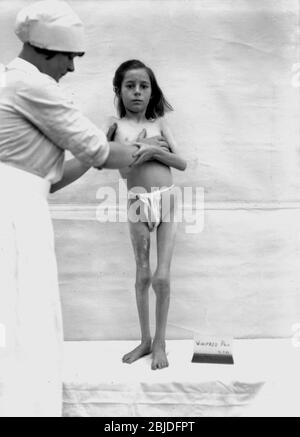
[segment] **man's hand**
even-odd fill
[[[118,127],[117,123],[115,123],[110,126],[108,131],[106,135],[108,141],[110,142],[114,141],[116,133]]]

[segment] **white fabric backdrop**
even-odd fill
[[[121,62],[131,58],[141,59],[153,68],[160,84],[175,110],[170,119],[182,153],[188,159],[189,169],[183,174],[175,172],[176,182],[183,187],[203,187],[205,191],[205,225],[202,233],[187,234],[185,224],[180,225],[173,265],[173,285],[168,338],[189,338],[194,331],[239,337],[272,337],[289,336],[292,332],[292,325],[300,321],[299,259],[300,245],[300,221],[299,198],[300,188],[298,63],[299,59],[299,0],[260,0],[120,1],[69,1],[86,24],[88,36],[87,52],[84,58],[76,60],[77,71],[63,80],[62,84],[94,122],[101,126],[106,116],[114,114],[113,95],[111,82],[115,70]],[[134,263],[125,223],[100,223],[95,220],[96,192],[100,186],[118,187],[118,173],[111,171],[96,172],[92,170],[77,183],[52,197],[64,314],[66,339],[129,339],[138,337],[138,324],[134,298]],[[20,46],[12,31],[15,14],[27,1],[0,0],[0,62],[5,63],[15,56]]]

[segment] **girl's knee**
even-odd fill
[[[152,286],[156,294],[169,294],[170,292],[170,281],[169,277],[165,276],[159,276],[155,275],[152,281]]]
[[[151,272],[149,271],[147,272],[139,273],[137,274],[136,283],[136,289],[141,291],[148,290],[151,284]]]

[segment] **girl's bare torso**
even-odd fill
[[[120,169],[120,173],[123,178],[127,180],[127,185],[128,191],[134,187],[141,187],[150,193],[155,188],[169,187],[173,184],[173,180],[171,171],[169,167],[157,161],[149,161],[137,167],[127,167]],[[123,119],[117,119],[113,121],[119,125],[116,134],[115,141],[126,144],[130,143],[136,139],[143,129],[145,129],[147,134],[146,137],[148,138],[162,134],[159,122],[158,120],[150,121],[137,122],[133,120]]]

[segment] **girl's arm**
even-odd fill
[[[183,159],[179,157],[176,153],[164,151],[163,149],[160,150],[154,154],[154,159],[170,167],[172,167],[178,170],[183,171],[185,170],[187,166],[187,162]]]
[[[171,130],[168,125],[165,119],[160,119],[160,126],[161,134],[168,144],[169,148],[167,152],[165,148],[161,148],[154,156],[154,159],[161,162],[166,165],[177,169],[183,171],[186,169],[187,163],[184,159],[179,156],[177,152],[177,146]],[[132,166],[135,166],[141,164],[146,161],[141,158],[134,162]],[[139,156],[139,151],[136,155]]]
[[[176,165],[173,167],[183,171],[186,169],[187,163],[184,159],[179,156],[176,142],[172,132],[165,118],[162,118],[160,121],[161,134],[166,140],[169,146],[171,153],[175,154],[177,159],[175,161],[173,156],[172,161],[172,163]],[[163,159],[172,159],[168,156],[169,157],[163,157]],[[161,161],[162,162],[166,163],[167,162]]]
[[[178,154],[177,149],[177,145],[175,139],[171,130],[168,124],[164,118],[163,118],[161,119],[160,120],[160,128],[162,136],[167,140],[169,147],[170,151],[173,153]]]

